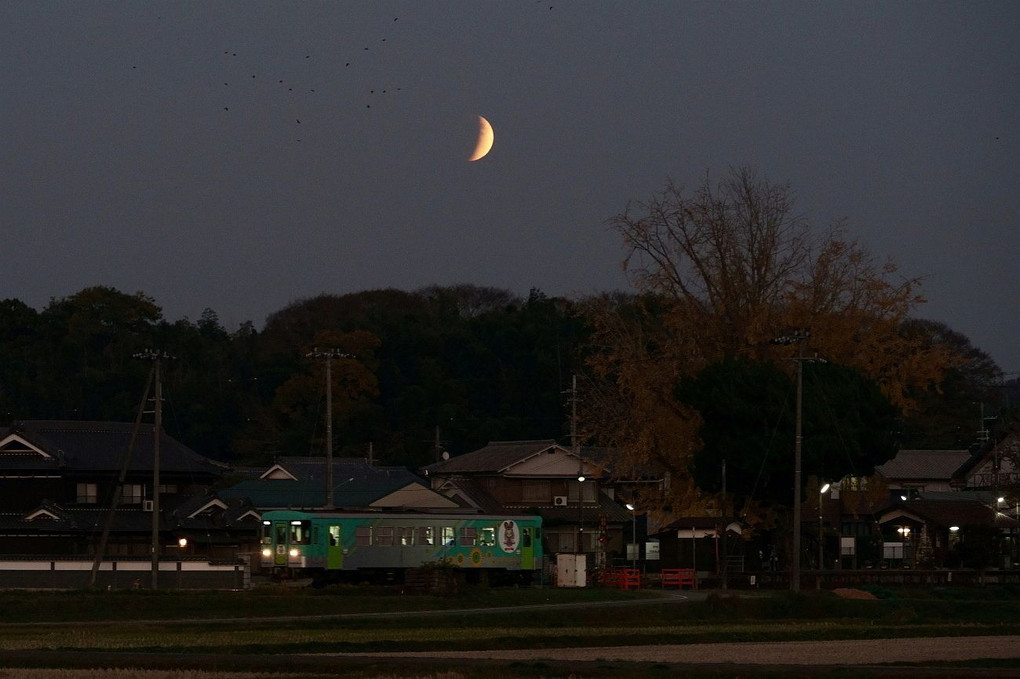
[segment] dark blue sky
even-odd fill
[[[647,199],[670,178],[689,185],[736,165],[753,165],[774,181],[791,181],[801,210],[821,229],[837,218],[880,259],[894,258],[904,275],[926,277],[924,316],[944,321],[990,353],[1006,371],[1020,370],[1020,182],[1017,114],[1020,76],[1020,6],[1015,2],[582,2],[23,2],[0,3],[0,297],[16,297],[35,307],[97,283],[153,296],[171,320],[215,308],[228,330],[316,293],[466,283],[573,297],[627,286],[618,266],[623,252],[604,222],[633,199]],[[495,128],[495,145],[487,159],[469,164],[479,114]]]

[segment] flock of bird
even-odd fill
[[[229,60],[236,60],[240,63],[227,65],[222,86],[225,93],[222,109],[225,113],[235,113],[253,104],[275,108],[280,107],[293,113],[286,120],[295,127],[302,125],[302,111],[308,112],[307,98],[316,94],[317,90],[313,68],[299,68],[295,61],[301,61],[310,64],[316,61],[312,54],[295,55],[295,60],[288,63],[277,63],[253,68],[244,55],[232,50],[225,50],[222,55]],[[402,87],[387,87],[370,87],[352,100],[369,109],[378,95],[383,95],[402,90]],[[358,57],[350,56],[335,61],[338,65],[342,61],[344,69],[351,69],[365,63],[374,45],[364,45]],[[378,38],[378,44],[387,43],[387,37]],[[284,93],[291,98],[286,100],[277,98]],[[392,22],[397,22],[400,17],[394,17]],[[295,141],[300,142],[303,138],[297,137]],[[268,100],[267,95],[277,99]],[[287,77],[279,77],[286,72]]]

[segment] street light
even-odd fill
[[[632,568],[636,568],[636,562],[638,554],[638,547],[636,539],[636,506],[628,502],[625,506],[632,514],[632,542],[634,546],[634,550],[631,561],[632,561]]]
[[[583,524],[584,516],[583,509],[584,501],[583,497],[584,493],[584,484],[586,478],[580,471],[577,478],[578,484],[578,524],[577,541],[575,554],[584,553],[583,540],[584,536],[583,529]]]
[[[821,570],[824,566],[823,537],[823,505],[822,505],[824,494],[828,492],[830,488],[830,483],[825,483],[821,488],[819,492],[818,505],[819,530],[818,537],[818,568]]]
[[[910,553],[909,538],[911,530],[909,527],[901,526],[897,530],[901,535],[903,539],[903,558],[907,565],[910,566]]]

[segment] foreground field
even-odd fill
[[[258,670],[279,677],[347,676],[368,678],[425,676],[458,679],[517,677],[650,677],[683,663],[685,676],[815,676],[810,665],[829,664],[825,675],[838,677],[853,662],[866,661],[852,676],[950,676],[965,666],[970,675],[1016,676],[1020,629],[1020,595],[1011,589],[935,590],[920,592],[879,592],[880,600],[844,600],[826,592],[726,595],[700,593],[683,597],[657,592],[619,592],[611,590],[471,590],[456,598],[405,596],[396,591],[348,588],[323,591],[274,589],[227,593],[0,593],[0,605],[8,622],[0,625],[1,677],[29,677],[25,668],[88,668],[90,678],[100,668],[142,667],[187,673],[162,676],[228,679],[230,670],[252,679]],[[888,662],[920,662],[927,657],[959,663],[934,667],[877,667]],[[776,642],[816,642],[840,641],[828,651]],[[714,657],[697,644],[717,644],[730,655]],[[889,647],[900,655],[882,655],[878,641],[854,641],[896,639]],[[930,643],[940,654],[920,653]],[[837,651],[858,656],[856,661],[837,655]],[[220,672],[214,675],[186,674],[205,670]],[[765,666],[753,667],[747,663],[765,660]],[[957,655],[945,652],[954,648],[967,651]],[[51,675],[63,679],[79,679],[74,675]],[[738,648],[751,655],[733,655]]]

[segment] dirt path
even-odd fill
[[[754,643],[729,643],[548,649],[537,649],[526,652],[528,660],[581,661],[625,661],[629,662],[753,664],[763,665],[870,665],[899,662],[924,663],[987,659],[1020,659],[1020,636],[976,636],[969,637],[913,638],[842,641],[805,641]],[[485,650],[477,651],[341,654],[383,658],[428,658],[521,661],[526,653],[522,651]]]

